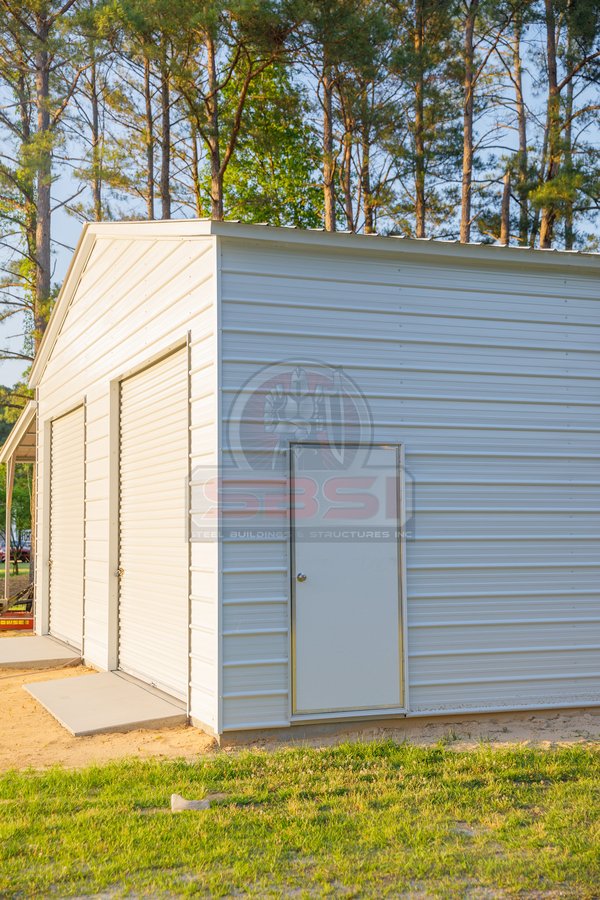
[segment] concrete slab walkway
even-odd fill
[[[26,635],[13,637],[0,641],[0,668],[43,668],[71,663],[75,664],[80,661],[80,653],[47,636]]]
[[[104,672],[80,678],[61,679],[34,683],[24,686],[25,690],[40,703],[74,736],[90,735],[108,732],[120,732],[143,728],[154,728],[185,723],[187,719],[186,712],[175,702],[136,682],[131,681],[113,672]]]

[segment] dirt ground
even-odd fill
[[[50,670],[0,670],[0,769],[46,768],[55,765],[76,768],[126,757],[155,758],[183,757],[192,759],[215,748],[214,740],[196,729],[185,726],[150,730],[139,730],[123,733],[74,737],[22,688],[24,684],[60,678],[93,677],[94,670],[83,666]]]
[[[46,768],[55,765],[75,768],[127,757],[150,758],[196,758],[219,751],[214,740],[193,727],[182,726],[74,738],[22,688],[24,684],[57,678],[92,677],[95,670],[82,666],[48,670],[28,670],[0,669],[0,769]],[[600,741],[600,708],[579,710],[557,710],[431,719],[427,721],[409,719],[396,726],[367,726],[359,731],[352,725],[346,731],[328,735],[326,728],[319,734],[308,737],[300,732],[294,737],[298,742],[319,746],[350,739],[389,738],[427,745],[441,741],[458,750],[473,748],[483,740],[497,746],[514,743],[545,747]],[[275,747],[280,743],[275,735],[273,740],[249,738],[246,747]]]
[[[11,576],[10,583],[10,596],[14,596],[18,593],[26,588],[29,583],[29,576],[27,573],[19,576]],[[4,571],[0,575],[0,599],[4,599],[5,593]]]

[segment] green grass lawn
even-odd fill
[[[18,562],[19,573],[19,577],[29,574],[29,563],[23,562]],[[5,574],[5,563],[1,561],[0,566],[0,579],[3,579]],[[10,571],[10,578],[16,577],[13,573],[13,564],[11,560]]]
[[[486,748],[460,753],[444,747],[420,748],[390,743],[344,745],[323,750],[302,749],[217,755],[196,763],[128,761],[80,771],[51,770],[45,773],[5,773],[0,778],[0,896],[66,896],[107,891],[110,896],[225,895],[282,896],[383,896],[409,892],[453,898],[483,887],[494,891],[493,896],[515,896],[596,898],[600,896],[599,851],[600,750],[579,747],[552,751]],[[225,792],[208,812],[167,813],[173,791],[195,799],[209,792]]]

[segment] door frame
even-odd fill
[[[187,332],[184,336],[168,341],[154,352],[135,364],[119,371],[109,382],[109,449],[108,496],[109,500],[108,595],[108,648],[107,667],[108,671],[116,671],[118,667],[119,633],[119,581],[117,573],[119,565],[120,531],[120,429],[121,383],[128,378],[140,373],[170,355],[187,346],[188,350],[188,405],[190,405],[190,383],[189,366],[191,333]],[[192,413],[188,409],[188,423]]]
[[[42,626],[41,633],[49,635],[70,647],[75,646],[61,638],[57,638],[50,632],[51,614],[52,575],[51,571],[52,525],[52,470],[53,448],[53,427],[55,422],[81,409],[83,413],[83,506],[82,589],[81,647],[80,652],[81,658],[85,659],[85,614],[86,598],[85,593],[86,573],[87,532],[87,395],[44,422],[44,435],[48,450],[46,458],[48,462],[48,473],[44,490],[44,506],[47,512],[44,518],[44,532],[47,538],[42,547],[42,561],[47,573],[45,588],[43,592]]]
[[[187,371],[186,389],[187,393],[187,466],[186,525],[188,568],[187,579],[187,677],[185,707],[189,717],[191,706],[191,539],[191,380],[191,331],[167,344],[137,364],[123,371],[110,382],[110,427],[109,516],[109,626],[108,644],[109,650],[108,670],[119,672],[120,638],[120,582],[121,512],[120,489],[121,453],[121,394],[123,382],[140,374],[180,351],[185,350]],[[185,702],[169,695],[172,702],[177,703]],[[124,673],[128,679],[138,680],[133,676]]]
[[[408,690],[407,618],[406,539],[405,470],[405,444],[384,441],[362,442],[347,442],[345,446],[391,449],[396,450],[396,496],[400,536],[398,542],[398,631],[400,706],[360,707],[335,711],[315,712],[296,712],[296,668],[297,664],[296,641],[296,610],[295,547],[294,520],[292,500],[292,485],[294,470],[294,447],[321,447],[316,441],[288,441],[288,544],[288,573],[289,593],[288,616],[289,631],[288,668],[288,712],[291,723],[341,719],[380,718],[391,715],[406,715],[409,709]]]

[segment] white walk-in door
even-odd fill
[[[51,422],[50,449],[50,543],[49,608],[49,630],[52,635],[68,643],[78,649],[82,648],[84,624],[84,545],[85,511],[85,416],[83,406]]]
[[[188,670],[188,549],[186,519],[186,495],[188,475],[188,380],[187,349],[182,349],[121,382],[120,417],[119,651],[119,668],[181,699],[187,696]]]
[[[292,580],[293,712],[299,714],[402,708],[400,571],[399,508],[399,450],[395,447],[358,448],[353,464],[342,470],[321,465],[320,448],[294,444],[291,449]]]

